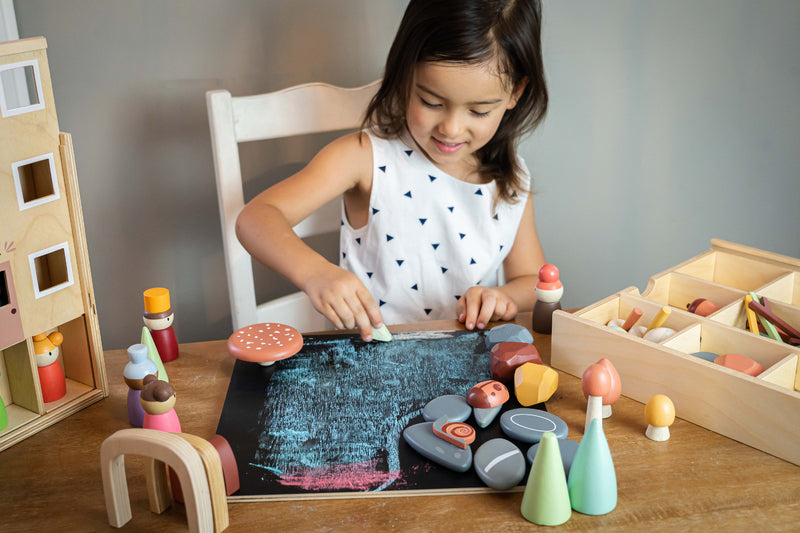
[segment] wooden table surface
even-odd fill
[[[644,405],[623,397],[614,405],[614,415],[603,424],[616,468],[618,484],[618,506],[605,516],[588,516],[576,512],[560,529],[573,530],[746,531],[800,530],[800,471],[799,467],[679,419],[671,427],[671,440],[657,443],[645,438]],[[105,351],[111,396],[0,453],[0,532],[21,531],[110,531],[105,510],[99,459],[102,441],[114,432],[127,427],[126,388],[121,373],[128,359],[125,350]],[[385,497],[229,504],[231,531],[445,531],[528,531],[535,527],[520,516],[521,491],[470,495]],[[215,432],[235,360],[227,354],[224,340],[181,345],[180,357],[166,367],[178,397],[176,408],[184,431],[208,438]],[[123,531],[186,531],[186,519],[183,505],[175,505],[160,516],[149,512],[141,457],[127,456],[126,465],[133,517]],[[577,378],[559,372],[559,389],[546,406],[570,425],[569,439],[581,440],[586,404]],[[439,321],[393,328],[398,331],[463,329],[456,321]],[[544,359],[549,362],[549,336],[535,335],[535,343]],[[517,322],[528,326],[530,313],[521,315]]]

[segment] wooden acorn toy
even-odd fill
[[[143,294],[145,311],[143,318],[145,324],[149,329],[161,360],[165,363],[176,359],[179,355],[176,335],[172,326],[174,315],[170,307],[169,291],[165,288],[157,287],[146,290]]]
[[[64,372],[58,361],[59,353],[59,347],[63,342],[63,335],[59,332],[54,332],[50,334],[40,333],[32,338],[43,399],[44,403],[52,402],[61,398],[66,395],[66,382]]]
[[[534,306],[532,324],[532,330],[538,333],[545,334],[550,334],[552,330],[552,315],[555,310],[561,309],[561,305],[560,301],[563,294],[563,286],[559,279],[559,270],[555,265],[549,264],[545,264],[540,269],[538,275],[539,280],[536,285],[535,292],[537,300]]]

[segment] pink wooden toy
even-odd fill
[[[545,264],[540,269],[538,275],[539,280],[536,285],[535,292],[537,300],[533,312],[532,328],[534,332],[545,334],[550,334],[552,330],[552,315],[555,310],[561,309],[561,305],[560,301],[563,294],[563,286],[559,279],[559,270],[555,265],[549,264]]]
[[[32,338],[43,399],[45,403],[53,402],[65,396],[66,392],[66,381],[63,369],[58,361],[59,353],[59,347],[63,341],[63,335],[59,332],[54,332],[49,335],[42,333],[36,335]]]
[[[611,392],[612,382],[612,378],[605,366],[598,364],[592,364],[583,372],[581,383],[584,394],[587,399],[587,410],[585,424],[585,431],[587,431],[592,420],[597,419],[602,425],[602,409],[603,397],[607,395]]]
[[[159,380],[154,375],[148,375],[143,380],[143,387],[140,400],[145,412],[143,423],[144,429],[153,429],[163,431],[181,433],[180,423],[174,408],[176,401],[176,395],[174,389],[169,383]]]
[[[145,311],[143,319],[145,325],[149,328],[152,337],[161,359],[165,363],[178,358],[178,342],[172,325],[174,315],[170,307],[169,289],[157,287],[143,291]]]

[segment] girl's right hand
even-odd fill
[[[335,265],[328,263],[325,267],[309,276],[303,290],[309,297],[316,310],[325,316],[338,329],[350,329],[357,328],[363,340],[369,343],[372,339],[372,327],[379,328],[384,324],[378,305],[369,291],[355,274]]]

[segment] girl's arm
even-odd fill
[[[511,320],[520,312],[533,310],[536,298],[534,289],[538,279],[538,271],[545,262],[545,259],[536,229],[531,195],[529,194],[515,239],[513,246],[504,262],[504,270],[507,282],[504,286],[494,288],[475,286],[466,291],[456,305],[458,320],[465,324],[468,329],[472,329],[476,326],[482,330],[491,320]]]
[[[372,326],[379,327],[383,322],[376,302],[361,281],[353,274],[333,264],[304,243],[292,230],[294,226],[327,202],[341,194],[357,196],[369,195],[372,177],[372,157],[369,139],[353,133],[336,140],[321,150],[303,170],[265,190],[247,204],[237,218],[236,229],[237,236],[244,247],[256,260],[286,277],[299,288],[308,294],[315,308],[340,329],[358,328],[363,339],[370,340]]]

